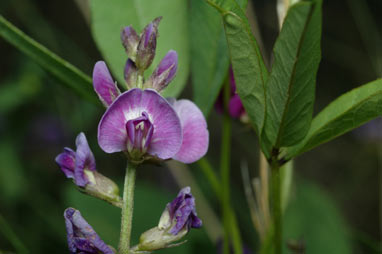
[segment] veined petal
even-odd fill
[[[104,61],[98,61],[95,65],[93,71],[93,83],[94,89],[98,95],[100,99],[106,107],[110,105],[120,93],[119,89],[118,88],[114,82],[106,65]]]
[[[183,99],[173,102],[173,106],[179,117],[182,125],[183,133],[183,140],[182,145],[180,149],[177,154],[173,158],[176,160],[186,163],[190,163],[194,162],[198,160],[205,155],[208,149],[209,141],[209,133],[207,129],[207,124],[205,119],[202,113],[198,107],[192,102],[188,100]]]
[[[105,152],[110,153],[127,150],[127,140],[126,125],[127,121],[140,117],[145,111],[154,127],[154,131],[151,138],[151,142],[147,151],[149,154],[157,156],[162,159],[168,159],[175,155],[179,149],[182,143],[182,130],[179,118],[175,111],[165,99],[155,91],[151,89],[143,90],[135,88],[120,95],[111,106],[107,109],[100,122],[98,128],[98,142],[100,146]]]

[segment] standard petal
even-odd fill
[[[190,163],[194,162],[198,160],[205,155],[208,149],[209,141],[209,133],[207,129],[207,124],[205,119],[202,113],[198,107],[192,102],[188,100],[182,99],[173,103],[173,106],[179,117],[182,125],[183,133],[183,140],[182,145],[180,149],[177,154],[173,158],[176,160],[186,163]]]
[[[119,89],[118,88],[114,82],[106,65],[104,61],[98,61],[95,65],[93,71],[93,83],[94,89],[98,95],[100,99],[106,107],[110,105],[120,93]]]
[[[167,101],[155,91],[150,89],[142,91],[141,89],[135,88],[120,95],[114,103],[107,109],[100,122],[98,128],[98,141],[101,148],[108,153],[123,151],[127,149],[127,135],[125,125],[128,121],[140,117],[144,111],[148,114],[150,121],[154,127],[154,131],[152,135],[151,142],[148,151],[149,154],[157,156],[162,159],[166,159],[170,158],[176,154],[180,147],[182,142],[182,130],[179,119],[175,111]]]

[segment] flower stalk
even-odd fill
[[[124,185],[123,198],[123,202],[121,222],[121,227],[120,240],[119,244],[118,253],[123,254],[128,254],[130,247],[130,243],[132,224],[133,211],[134,203],[134,193],[135,185],[136,171],[137,165],[129,162],[126,169]]]

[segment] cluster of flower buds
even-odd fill
[[[157,226],[145,232],[141,235],[139,244],[132,249],[138,251],[152,251],[160,249],[167,248],[179,245],[178,241],[180,240],[189,232],[190,228],[200,228],[202,225],[202,221],[197,216],[195,206],[195,200],[191,193],[190,187],[186,187],[181,190],[176,198],[170,203],[168,203],[161,217]]]
[[[119,195],[119,188],[114,182],[96,171],[96,165],[94,155],[90,149],[84,133],[80,133],[76,139],[76,151],[66,147],[63,152],[56,157],[56,162],[64,173],[67,178],[71,178],[81,191],[106,201],[120,207],[121,199]]]
[[[148,80],[146,82],[143,77],[143,72],[151,66],[156,53],[156,48],[158,33],[158,27],[162,17],[158,17],[144,28],[140,36],[139,36],[132,26],[128,26],[123,29],[121,33],[121,37],[122,43],[126,51],[128,57],[124,71],[124,76],[128,89],[137,87],[140,88],[152,88],[160,92],[172,81],[176,73],[178,61],[178,57],[176,52],[172,50],[169,51],[159,64]]]

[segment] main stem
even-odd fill
[[[277,159],[273,159],[271,163],[272,198],[273,203],[272,208],[273,212],[274,234],[274,238],[275,254],[281,254],[282,252],[282,222],[281,199],[281,188],[280,171],[280,167],[278,162]]]
[[[138,166],[132,163],[128,163],[126,170],[125,176],[123,196],[122,216],[121,219],[121,229],[120,236],[119,249],[118,254],[129,254],[132,223],[133,212],[134,202],[134,190],[135,186],[136,168]]]

